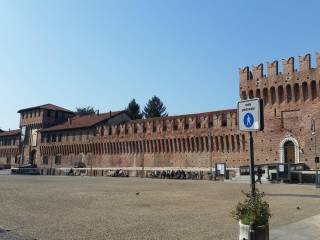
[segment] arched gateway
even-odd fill
[[[287,163],[291,164],[295,163],[299,163],[299,145],[296,139],[292,137],[287,137],[281,141],[280,146],[280,163]]]

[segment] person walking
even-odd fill
[[[261,177],[262,179],[262,172],[263,174],[262,169],[259,165],[257,171],[257,176],[258,178],[256,182],[260,182],[258,183],[262,184]]]

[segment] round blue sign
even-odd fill
[[[249,128],[253,125],[254,121],[254,118],[252,114],[250,113],[246,113],[244,116],[243,120],[244,124],[247,128]]]

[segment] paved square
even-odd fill
[[[241,189],[246,190],[250,187],[246,184],[203,181],[165,180],[130,178],[80,177],[15,176],[0,176],[0,227],[12,230],[21,235],[39,239],[201,239],[236,239],[238,229],[238,225],[230,216],[230,210],[242,196]],[[265,191],[270,202],[272,214],[271,223],[271,230],[320,213],[320,190],[312,186],[267,184],[269,185],[257,185],[261,190]]]

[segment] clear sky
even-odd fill
[[[0,127],[4,129],[17,128],[19,116],[16,112],[21,108],[51,103],[73,110],[77,107],[91,105],[102,112],[123,109],[133,97],[143,106],[151,96],[156,95],[163,100],[170,115],[209,111],[236,107],[236,103],[239,98],[238,68],[266,62],[311,53],[314,67],[315,61],[315,52],[320,50],[319,12],[320,1],[276,0],[260,1],[212,0],[75,0],[28,1],[0,0]]]

